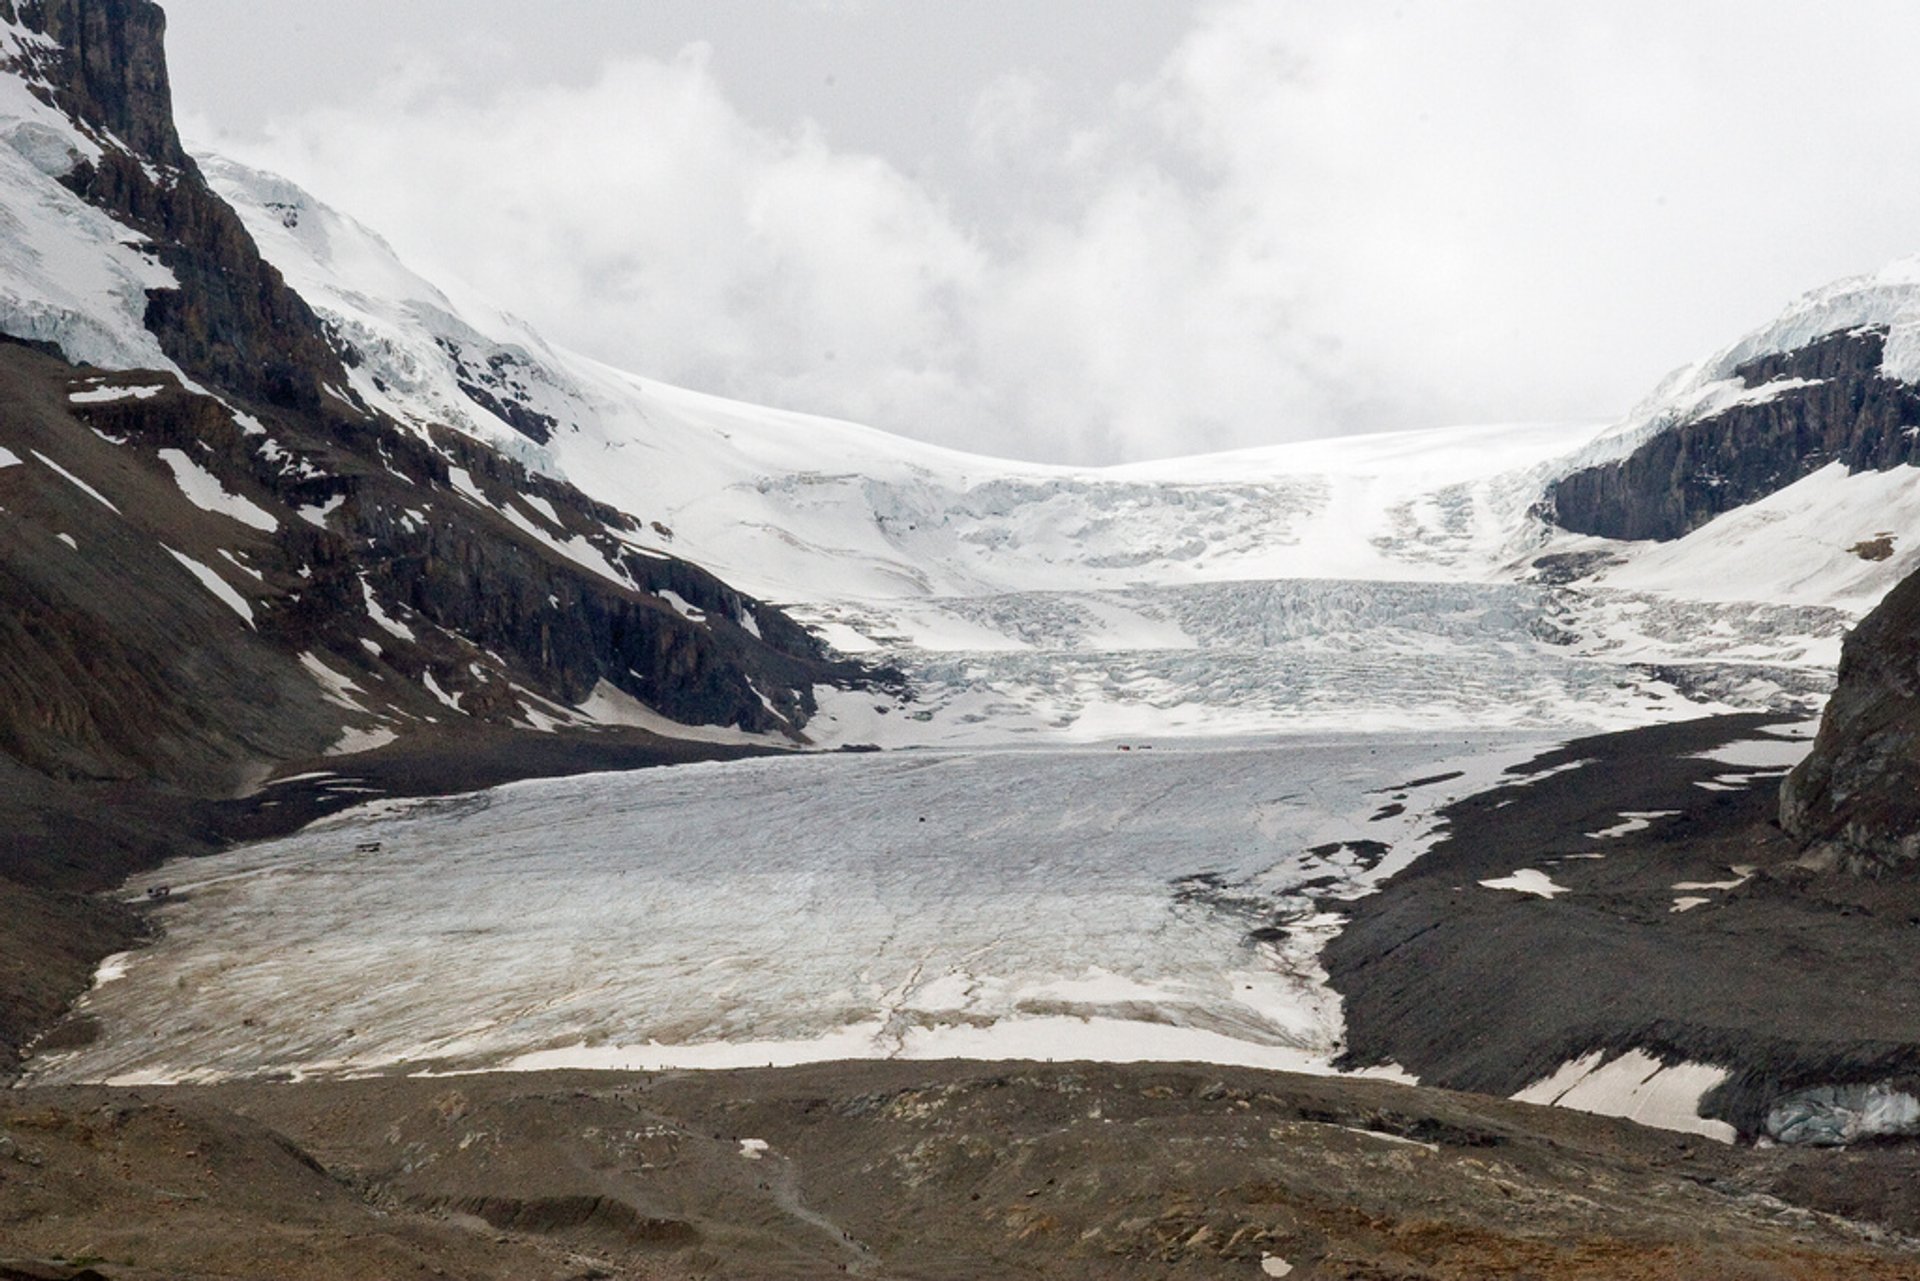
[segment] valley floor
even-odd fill
[[[435,1274],[480,1278],[977,1278],[1354,1277],[1459,1281],[1487,1278],[1891,1280],[1914,1277],[1916,1156],[1908,1148],[1819,1154],[1741,1149],[1560,1110],[1383,1083],[1213,1067],[864,1062],[733,1072],[513,1074],[161,1089],[40,1088],[0,1094],[0,1276],[11,1281],[149,1281],[176,1276],[349,1280]]]

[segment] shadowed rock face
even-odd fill
[[[1809,848],[1814,861],[1861,873],[1920,873],[1920,575],[1905,580],[1846,638],[1836,689],[1827,706],[1813,751],[1783,784],[1780,810],[1782,826]]]
[[[186,159],[173,119],[169,77],[164,55],[165,16],[158,4],[143,0],[0,0],[0,14],[45,34],[59,46],[58,55],[36,66],[57,96],[56,104],[73,116],[103,127],[133,150],[162,164],[180,168]]]
[[[1744,405],[1661,432],[1623,460],[1574,472],[1550,490],[1547,509],[1555,524],[1573,532],[1627,540],[1674,540],[1721,514],[1766,497],[1836,461],[1855,473],[1920,462],[1920,389],[1880,374],[1886,330],[1867,328],[1828,335],[1793,352],[1767,356],[1738,367],[1735,373],[1749,389],[1787,380],[1806,380],[1810,385],[1791,387],[1760,403]]]

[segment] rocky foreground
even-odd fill
[[[763,1071],[658,1075],[565,1073],[192,1088],[23,1090],[0,1095],[0,1278],[144,1280],[165,1277],[390,1278],[432,1274],[479,1278],[1133,1277],[1458,1278],[1915,1278],[1920,1265],[1920,1154],[1899,1147],[1816,1153],[1736,1148],[1580,1114],[1391,1084],[1200,1067],[866,1062]]]

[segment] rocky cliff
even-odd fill
[[[146,322],[170,358],[217,389],[311,411],[325,407],[324,387],[345,388],[348,382],[313,313],[261,256],[235,213],[211,192],[177,135],[164,50],[165,16],[150,0],[0,0],[0,17],[47,38],[29,45],[9,69],[100,146],[97,157],[83,158],[60,181],[146,239],[146,247],[178,280],[179,288],[150,291]]]
[[[160,777],[191,787],[231,785],[250,767],[321,751],[350,728],[384,737],[450,716],[554,729],[596,719],[573,711],[600,693],[599,706],[644,707],[674,720],[796,736],[811,710],[814,684],[858,681],[858,671],[833,664],[801,628],[694,567],[638,546],[639,517],[613,510],[455,433],[400,427],[360,403],[322,323],[261,256],[240,220],[208,187],[175,132],[163,48],[164,16],[151,0],[0,0],[16,52],[6,69],[71,127],[70,166],[47,175],[110,219],[173,280],[147,290],[143,322],[175,369],[108,377],[15,350],[0,362],[0,388],[20,410],[0,430],[15,461],[4,480],[25,503],[0,569],[12,609],[0,745],[35,768],[90,777]]]
[[[1920,576],[1906,578],[1848,637],[1843,650],[1837,688],[1828,703],[1812,753],[1787,779],[1781,793],[1781,823],[1808,848],[1811,862],[1874,875],[1892,872],[1910,875],[1920,868]]]
[[[1719,515],[1765,497],[1835,462],[1854,473],[1920,463],[1920,389],[1881,372],[1887,332],[1882,325],[1833,332],[1790,351],[1761,356],[1736,366],[1732,375],[1746,390],[1730,406],[1658,432],[1623,459],[1575,471],[1552,486],[1546,506],[1555,524],[1572,532],[1629,540],[1678,538]]]

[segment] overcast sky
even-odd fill
[[[841,416],[952,445],[1051,461],[1108,462],[1359,431],[1466,422],[1610,418],[1625,411],[1670,369],[1727,343],[1806,289],[1920,250],[1920,169],[1910,141],[1920,5],[1886,2],[1448,0],[545,0],[165,0],[177,102],[191,140],[280,171],[380,231],[427,276],[463,280],[564,344],[639,372],[731,396]]]

